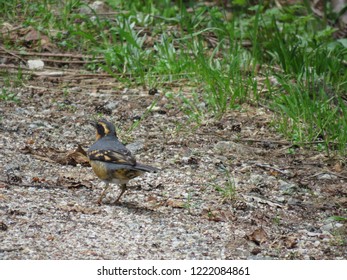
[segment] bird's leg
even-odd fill
[[[121,184],[120,188],[121,186],[121,192],[115,201],[114,204],[118,203],[119,200],[124,193],[127,189],[127,188],[126,184]]]
[[[98,204],[100,205],[104,196],[105,196],[106,192],[109,187],[109,185],[110,185],[107,181],[105,187],[98,200],[97,201]]]

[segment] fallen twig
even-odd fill
[[[0,46],[1,51],[2,50],[6,53],[14,57],[15,57],[25,63],[27,63],[26,61],[16,54],[14,52],[6,50],[4,47]]]
[[[28,52],[10,51],[14,54],[16,54],[22,56],[28,56],[47,57],[55,57],[74,58],[79,58],[83,59],[86,58],[101,59],[105,58],[103,56],[99,56],[85,55],[76,54],[66,53],[51,53],[43,52],[45,53],[32,52]],[[8,52],[4,47],[0,46],[0,47],[3,51]]]
[[[326,174],[331,175],[347,180],[347,176],[341,175],[340,174],[328,171],[324,171],[308,176],[307,179],[319,176],[319,175]]]
[[[267,169],[271,169],[275,170],[275,171],[285,175],[290,175],[290,172],[286,170],[284,171],[280,169],[267,164],[265,164],[255,163],[255,167],[256,166]]]

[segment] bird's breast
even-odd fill
[[[90,163],[94,172],[100,179],[108,182],[119,183],[127,183],[129,180],[139,176],[144,173],[144,171],[135,169],[131,166],[121,165],[94,160],[93,159]]]

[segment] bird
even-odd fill
[[[114,204],[118,203],[121,197],[127,189],[127,185],[128,181],[141,175],[146,172],[158,172],[159,168],[154,167],[137,162],[135,158],[127,148],[119,141],[114,124],[105,119],[101,119],[97,121],[91,121],[90,123],[96,130],[96,142],[89,147],[87,154],[91,167],[98,178],[105,182],[105,187],[97,202],[100,205],[111,183],[119,184],[121,191],[120,193],[114,202]]]

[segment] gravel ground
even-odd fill
[[[271,129],[272,112],[244,105],[242,110],[229,113],[220,121],[209,121],[208,115],[198,128],[187,122],[187,117],[177,110],[178,100],[166,99],[165,94],[149,95],[147,90],[123,88],[113,80],[66,80],[63,89],[61,81],[37,77],[28,82],[26,87],[17,89],[20,103],[1,102],[0,149],[0,259],[347,259],[347,221],[336,221],[332,216],[346,217],[347,199],[346,168],[340,158],[330,159],[317,152],[293,147]],[[95,177],[90,167],[82,163],[74,164],[60,160],[80,145],[86,150],[94,141],[94,130],[87,122],[101,113],[116,124],[121,141],[131,144],[138,161],[156,166],[163,170],[158,174],[147,174],[130,182],[133,187],[123,196],[120,205],[111,204],[120,190],[115,185],[99,207],[96,201],[102,190],[102,183]],[[140,118],[155,99],[157,103],[133,131],[128,129]],[[288,148],[293,148],[296,152],[288,153]],[[173,94],[179,90],[172,87]]]

